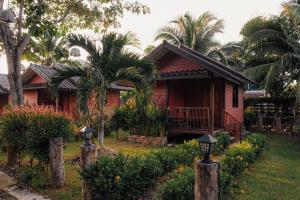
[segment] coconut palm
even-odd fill
[[[290,25],[289,21],[280,17],[271,19],[272,23],[267,23],[262,26],[260,25],[258,29],[254,31],[248,39],[248,52],[246,56],[246,72],[250,77],[259,82],[263,82],[266,90],[270,91],[273,96],[280,96],[287,86],[294,81],[296,76],[299,75],[299,55],[300,45],[294,34],[286,31]]]
[[[179,17],[160,29],[159,30],[155,38],[155,40],[161,39],[166,40],[175,45],[183,44],[203,54],[207,55],[213,50],[214,50],[220,46],[219,42],[215,40],[216,34],[221,33],[223,29],[224,25],[224,21],[216,18],[213,14],[209,12],[205,12],[196,19],[190,14],[186,13],[182,16]]]
[[[149,60],[139,58],[137,54],[129,52],[127,48],[128,46],[137,45],[138,43],[136,39],[132,33],[128,33],[124,35],[120,35],[115,33],[110,33],[103,36],[101,40],[101,44],[99,48],[89,38],[79,35],[71,35],[69,39],[71,46],[77,46],[85,49],[89,54],[86,65],[83,67],[76,66],[59,69],[50,82],[50,89],[54,93],[62,81],[71,77],[78,77],[77,86],[77,101],[79,110],[86,114],[90,113],[87,104],[90,97],[94,97],[94,105],[93,109],[97,111],[100,129],[98,132],[99,145],[104,146],[104,132],[105,118],[103,110],[106,104],[108,91],[112,83],[122,80],[131,82],[139,93],[145,96],[149,96],[150,92],[150,86],[149,79],[156,71],[155,65]]]

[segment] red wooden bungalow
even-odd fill
[[[156,62],[159,68],[160,76],[157,80],[157,84],[154,90],[154,100],[158,106],[170,109],[171,117],[168,133],[169,135],[178,134],[201,134],[209,132],[214,133],[214,131],[222,129],[228,131],[238,140],[240,136],[241,126],[244,120],[243,111],[243,104],[244,84],[250,83],[256,84],[243,75],[220,63],[189,48],[182,45],[178,47],[165,41],[152,51],[147,57]]]
[[[60,84],[59,89],[59,94],[58,98],[54,101],[50,96],[47,91],[47,83],[51,78],[52,75],[56,73],[56,69],[59,68],[64,67],[63,65],[47,66],[39,65],[35,64],[31,64],[25,71],[22,75],[23,87],[24,99],[24,103],[31,105],[41,105],[58,107],[59,110],[70,113],[73,117],[77,117],[76,94],[75,95],[76,88],[76,82],[79,78],[71,78],[64,81]],[[113,84],[108,94],[107,108],[118,106],[120,102],[120,90],[124,90],[128,88],[116,85],[118,84]],[[9,102],[8,98],[9,94],[9,86],[8,82],[7,75],[0,75],[0,102],[1,108]],[[8,88],[1,89],[4,84]],[[89,105],[91,105],[93,99],[91,98]]]

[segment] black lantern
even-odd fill
[[[85,126],[85,127],[80,130],[80,131],[82,134],[83,138],[85,141],[85,145],[87,146],[91,146],[91,140],[94,130],[92,128],[88,127]]]
[[[218,140],[209,134],[205,134],[205,135],[198,139],[200,149],[201,153],[204,157],[205,158],[201,161],[204,163],[211,163],[210,154],[212,154],[214,152],[216,145],[217,141]]]

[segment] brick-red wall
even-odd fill
[[[239,88],[238,95],[239,95],[238,102],[238,107],[236,108],[232,106],[232,99],[233,87],[233,83],[226,81],[225,88],[225,111],[232,115],[234,117],[241,122],[243,122],[244,118],[244,114],[243,109],[244,111],[244,107],[243,102],[244,104],[243,97],[244,91],[243,87],[240,86]]]
[[[38,105],[38,91],[36,90],[24,90],[24,103],[27,104],[34,105]]]
[[[35,74],[32,79],[27,83],[31,84],[35,84],[46,83],[46,80],[42,77],[36,74]]]
[[[118,90],[111,90],[108,92],[107,101],[107,106],[116,106],[120,105],[120,91]]]
[[[160,59],[158,63],[160,73],[176,71],[188,70],[201,69],[202,67],[198,64],[191,61],[185,58],[174,53],[172,53],[170,52]]]
[[[152,98],[155,104],[161,107],[166,108],[167,104],[167,85],[166,81],[157,81],[155,88],[154,86],[153,94]]]

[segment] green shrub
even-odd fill
[[[241,142],[243,143],[234,144],[228,148],[225,152],[224,157],[221,161],[222,172],[223,170],[229,174],[230,174],[234,177],[238,177],[244,170],[249,165],[254,163],[255,155],[254,149],[253,148],[251,144],[245,141]]]
[[[249,142],[253,147],[255,152],[255,156],[258,157],[263,151],[266,144],[266,139],[264,135],[258,134],[254,134],[247,136],[245,139],[245,141]]]
[[[217,141],[216,150],[214,151],[218,154],[226,149],[231,144],[230,135],[228,133],[224,132],[219,132],[221,133],[218,133],[216,137]]]
[[[144,192],[147,188],[155,183],[158,177],[162,175],[163,171],[161,165],[156,158],[151,155],[144,157],[134,157],[126,158],[122,155],[119,155],[114,158],[108,157],[101,157],[96,163],[89,168],[81,172],[81,174],[91,187],[92,194],[94,199],[112,199],[116,200],[127,199],[138,199]]]
[[[256,114],[254,110],[250,108],[246,108],[248,109],[244,110],[244,120],[245,128],[248,129],[253,125],[255,125],[256,121]]]
[[[182,172],[178,171],[178,170],[173,173],[172,174],[169,180],[161,185],[158,193],[156,199],[161,200],[187,200],[194,199],[194,187],[195,173],[193,169],[189,167],[186,167]]]
[[[123,106],[119,108],[116,108],[114,114],[108,123],[110,124],[109,128],[113,130],[117,130],[120,128],[124,130],[128,130],[132,134],[137,134],[141,135],[158,137],[159,136],[165,136],[167,123],[169,112],[166,110],[157,107],[153,104],[150,104],[142,108],[138,107],[134,103],[132,104]],[[142,111],[139,109],[143,109]]]
[[[171,148],[164,148],[160,150],[153,153],[162,164],[164,172],[169,172],[177,168],[177,166],[181,165],[181,164],[185,165],[189,165],[193,164],[195,158],[200,152],[198,146],[198,144],[197,146],[193,140],[192,142],[183,144],[178,146],[179,147]]]
[[[81,174],[86,181],[91,185],[93,198],[98,199],[129,199],[127,200],[138,199],[148,189],[154,185],[159,177],[174,170],[180,165],[192,165],[195,157],[199,152],[198,148],[194,141],[172,148],[164,148],[158,151],[155,151],[143,157],[138,156],[126,158],[122,155],[119,155],[114,158],[108,157],[102,157],[93,165],[87,169],[82,171]]]
[[[66,139],[72,134],[73,130],[71,126],[71,119],[70,119],[62,113],[57,112],[51,108],[43,107],[37,107],[26,106],[22,107],[17,107],[13,109],[6,110],[0,120],[0,134],[5,145],[9,148],[14,149],[18,153],[22,155],[27,155],[31,157],[40,161],[39,163],[43,163],[45,164],[48,162],[49,140],[56,137],[62,137]]]

